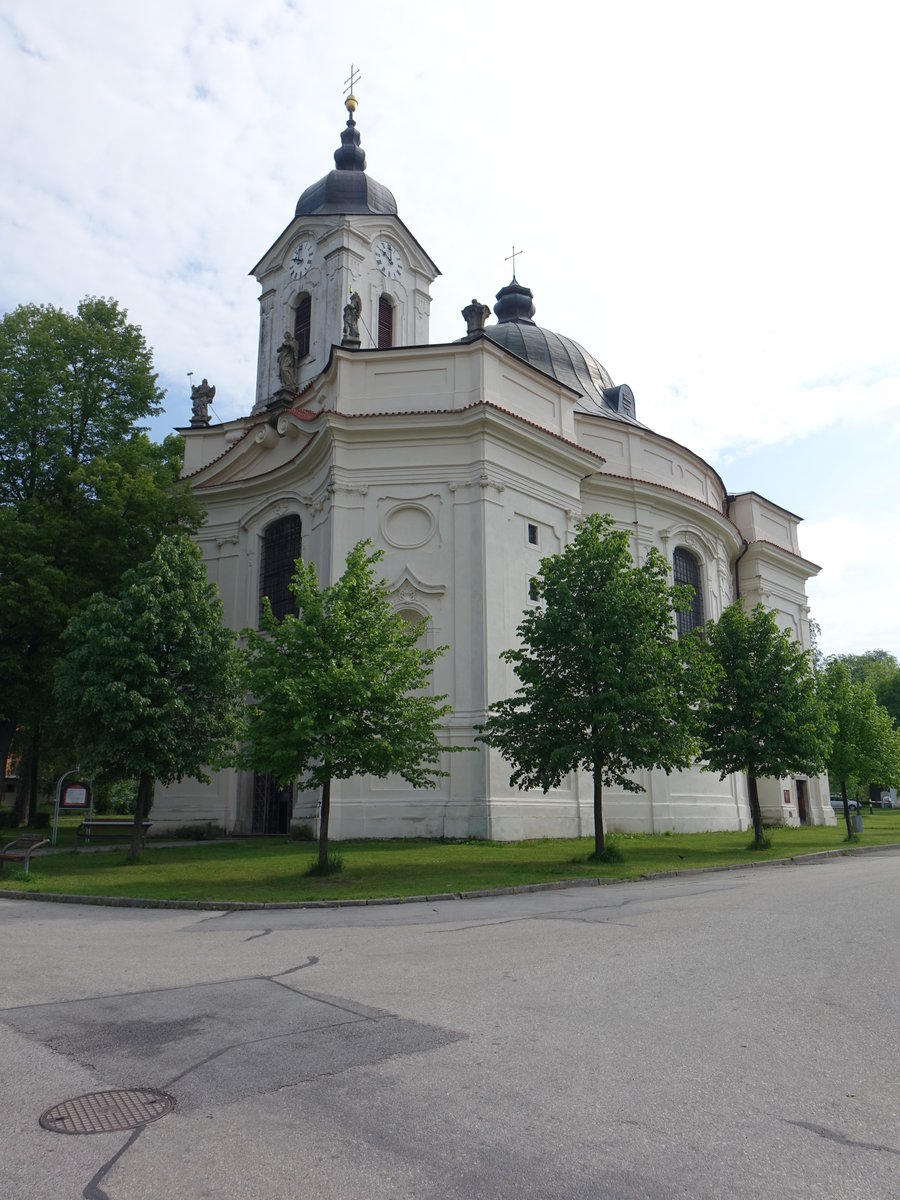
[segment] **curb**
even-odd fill
[[[636,876],[626,879],[590,877],[488,889],[410,896],[280,902],[249,902],[166,900],[132,897],[112,897],[29,892],[0,889],[0,899],[16,899],[52,903],[79,904],[120,908],[137,908],[196,911],[241,911],[349,908],[472,899],[544,892],[576,888],[621,885],[658,879],[669,879],[742,870],[811,865],[837,858],[859,856],[887,852],[900,853],[900,844],[887,844],[832,849],[784,858],[743,863],[665,871]]]

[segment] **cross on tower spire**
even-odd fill
[[[515,266],[515,260],[517,256],[525,252],[521,250],[517,251],[514,243],[512,246],[512,254],[504,259],[504,261],[508,261],[512,260],[513,266],[513,270],[512,272],[514,281],[516,279]]]
[[[356,69],[351,62],[351,71],[349,77],[344,81],[345,83],[344,94],[348,94],[352,97],[355,84],[361,76],[360,71]]]

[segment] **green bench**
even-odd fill
[[[79,836],[85,845],[91,844],[91,839],[97,837],[130,838],[134,827],[134,821],[130,819],[100,818],[87,818],[77,827],[74,837],[75,850],[79,849]],[[141,848],[145,847],[146,837],[147,832],[151,825],[150,820],[144,820],[142,824],[141,837]]]

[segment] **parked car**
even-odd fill
[[[838,795],[831,795],[830,800],[831,806],[836,812],[843,813],[844,809],[842,796]],[[848,798],[849,811],[856,812],[860,809],[857,800],[852,798]]]

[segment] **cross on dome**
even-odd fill
[[[516,250],[515,244],[513,242],[511,255],[506,257],[503,261],[508,261],[512,260],[512,277],[514,281],[516,280],[515,267],[515,261],[516,257],[525,252],[521,250]]]

